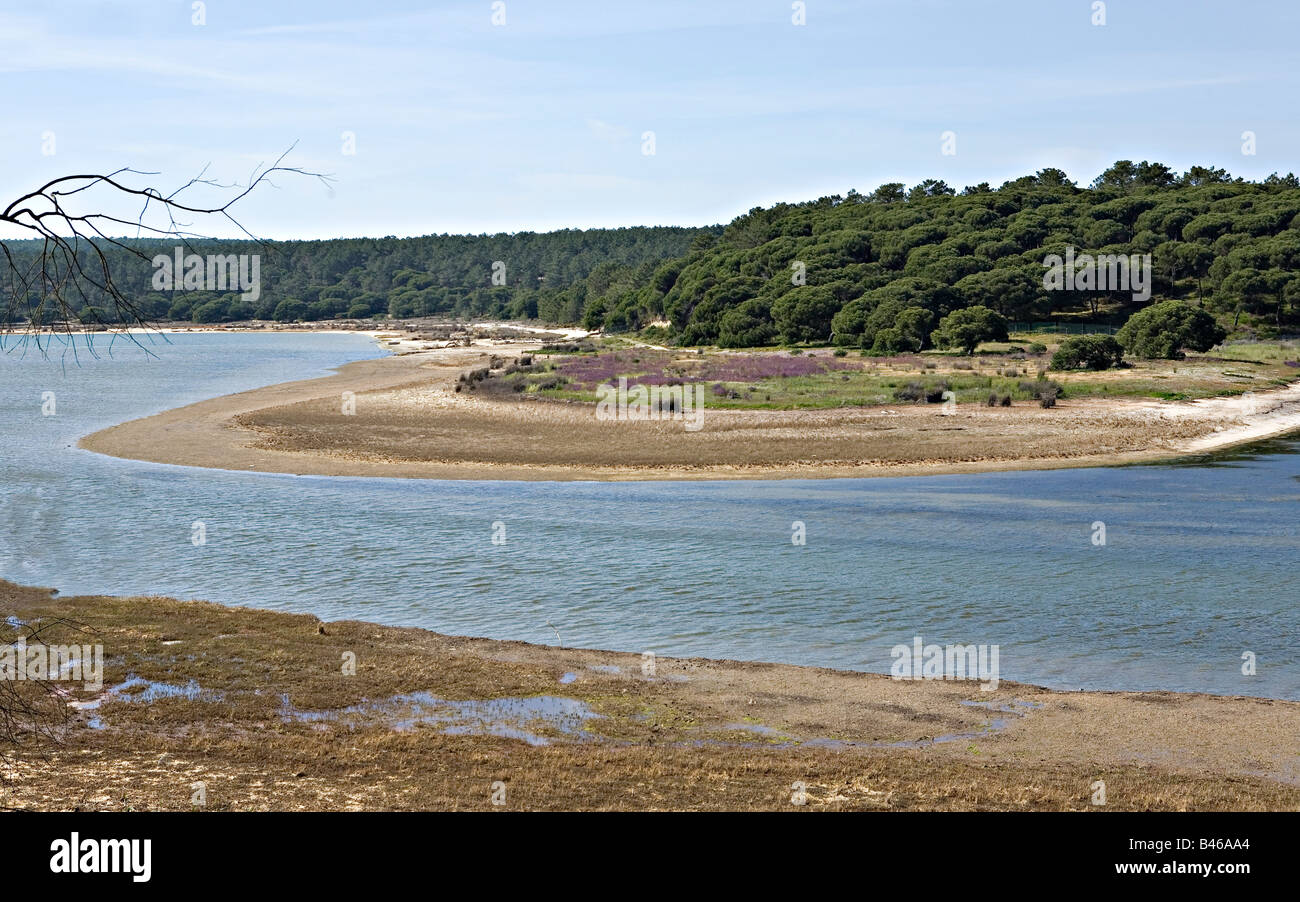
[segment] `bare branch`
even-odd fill
[[[258,164],[244,183],[222,183],[208,176],[208,167],[167,194],[152,185],[137,186],[133,180],[159,175],[125,167],[103,174],[63,175],[14,200],[0,212],[0,222],[30,233],[30,244],[0,240],[0,292],[4,299],[0,331],[22,330],[38,337],[45,332],[72,334],[89,323],[123,327],[151,325],[136,299],[138,289],[120,284],[119,269],[127,256],[149,261],[140,241],[172,238],[191,252],[195,241],[216,239],[196,229],[190,219],[214,218],[233,227],[270,253],[273,245],[249,231],[234,214],[233,207],[264,183],[275,188],[271,177],[278,172],[312,177],[329,186],[331,176],[283,164],[296,143],[268,165]],[[95,188],[106,201],[140,200],[139,212],[133,218],[100,209],[83,209]],[[188,200],[196,187],[229,193],[220,203],[207,204]],[[118,227],[135,230],[134,237],[109,234]]]

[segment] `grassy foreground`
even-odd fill
[[[1300,762],[1295,749],[1300,703],[1165,693],[1058,693],[1008,682],[985,694],[972,682],[898,682],[882,676],[778,665],[660,658],[649,677],[638,655],[449,637],[430,632],[161,598],[57,597],[49,591],[0,582],[0,611],[28,625],[9,632],[44,624],[46,642],[102,642],[105,657],[104,694],[68,685],[74,707],[57,743],[29,741],[6,756],[0,806],[19,809],[208,810],[833,809],[926,809],[1094,810],[1095,781],[1105,781],[1108,809],[1300,809]],[[349,656],[355,656],[355,675],[343,673]]]

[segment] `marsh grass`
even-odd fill
[[[988,810],[1088,810],[1088,783],[1104,772],[1113,808],[1162,809],[1300,809],[1300,788],[1258,777],[1182,771],[1106,758],[1078,763],[1051,745],[1013,744],[1014,754],[999,753],[997,731],[987,732],[974,756],[963,743],[905,748],[801,747],[800,736],[830,736],[862,742],[922,741],[942,732],[980,731],[984,714],[960,703],[976,690],[961,684],[898,684],[884,677],[754,664],[661,660],[661,674],[683,674],[683,680],[642,679],[636,655],[460,638],[357,621],[322,623],[315,617],[162,598],[55,597],[47,591],[0,582],[2,608],[25,619],[71,616],[93,626],[106,649],[106,687],[134,674],[146,679],[202,685],[207,697],[103,702],[104,729],[89,729],[85,713],[76,715],[59,748],[15,756],[0,801],[12,809],[189,810],[194,781],[205,782],[209,810],[491,810],[489,788],[497,779],[508,783],[507,808],[565,810],[789,810],[792,781],[807,783],[810,809]],[[489,735],[451,735],[428,725],[405,730],[386,723],[288,722],[281,715],[284,696],[299,710],[326,711],[418,690],[455,700],[561,695],[581,700],[600,714],[587,741],[566,741],[559,731],[536,728],[556,741],[542,746]],[[1252,702],[1154,694],[1123,699],[1131,717],[1174,707],[1212,705],[1223,716],[1255,717]],[[1006,691],[1055,705],[1061,718],[1085,704],[1118,704],[1107,694],[1056,694],[1011,684]],[[1264,714],[1294,724],[1292,705],[1277,702]],[[357,654],[356,675],[339,672],[344,652]],[[566,670],[582,673],[575,683],[556,685]],[[616,675],[593,670],[595,663],[620,665]],[[805,674],[812,678],[795,693],[789,681]],[[1066,728],[1060,741],[1073,748],[1073,732]]]

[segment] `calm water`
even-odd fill
[[[1300,618],[1294,579],[1300,544],[1300,441],[1282,441],[1193,466],[1157,466],[895,479],[671,484],[441,482],[235,473],[121,461],[77,450],[76,439],[101,427],[207,397],[327,372],[335,365],[381,353],[360,335],[190,335],[151,344],[152,358],[121,342],[79,362],[16,352],[0,356],[0,577],[75,593],[155,593],[426,627],[442,632],[527,640],[570,645],[888,671],[891,646],[912,641],[999,644],[1002,678],[1065,688],[1196,690],[1300,699]],[[791,545],[791,523],[806,523],[807,546]],[[1241,654],[1257,655],[1257,676],[1241,675]],[[207,544],[191,544],[191,523],[206,523]],[[1091,544],[1094,520],[1108,527],[1105,547]],[[55,392],[56,415],[42,416],[42,392]],[[506,523],[506,544],[492,544],[492,523]]]

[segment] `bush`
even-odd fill
[[[892,356],[906,353],[912,350],[911,346],[906,342],[900,330],[890,327],[878,331],[869,352],[874,356]]]
[[[308,308],[306,304],[300,301],[292,299],[286,299],[277,304],[271,317],[278,322],[290,322],[303,320],[307,313]]]
[[[1123,363],[1124,347],[1114,338],[1107,335],[1080,335],[1065,339],[1052,356],[1051,368],[1058,370],[1084,369],[1095,370],[1104,370],[1119,366]]]
[[[203,324],[219,322],[227,319],[228,303],[225,299],[215,299],[201,304],[193,308],[191,312],[191,318],[193,322]]]
[[[1060,384],[1050,380],[1041,379],[1032,381],[1021,381],[1018,386],[1019,390],[1025,393],[1035,400],[1040,400],[1049,395],[1054,399],[1065,397],[1065,388]]]
[[[1012,399],[1009,394],[1001,397],[999,401],[1000,407],[1012,407]]]
[[[951,389],[946,380],[935,385],[928,386],[920,382],[910,382],[906,385],[895,390],[893,396],[895,400],[915,403],[923,400],[927,403],[934,404],[943,402],[943,394]]]
[[[490,370],[486,367],[473,369],[460,375],[458,379],[458,383],[467,385],[472,389],[475,383],[487,379],[490,374]]]
[[[1134,314],[1117,333],[1116,339],[1127,351],[1139,357],[1150,359],[1182,359],[1185,348],[1203,353],[1224,340],[1226,332],[1209,313],[1189,306],[1179,301],[1172,300],[1152,305]]]
[[[918,382],[911,382],[906,385],[895,390],[893,396],[896,401],[916,402],[922,399],[925,395],[925,386]]]

